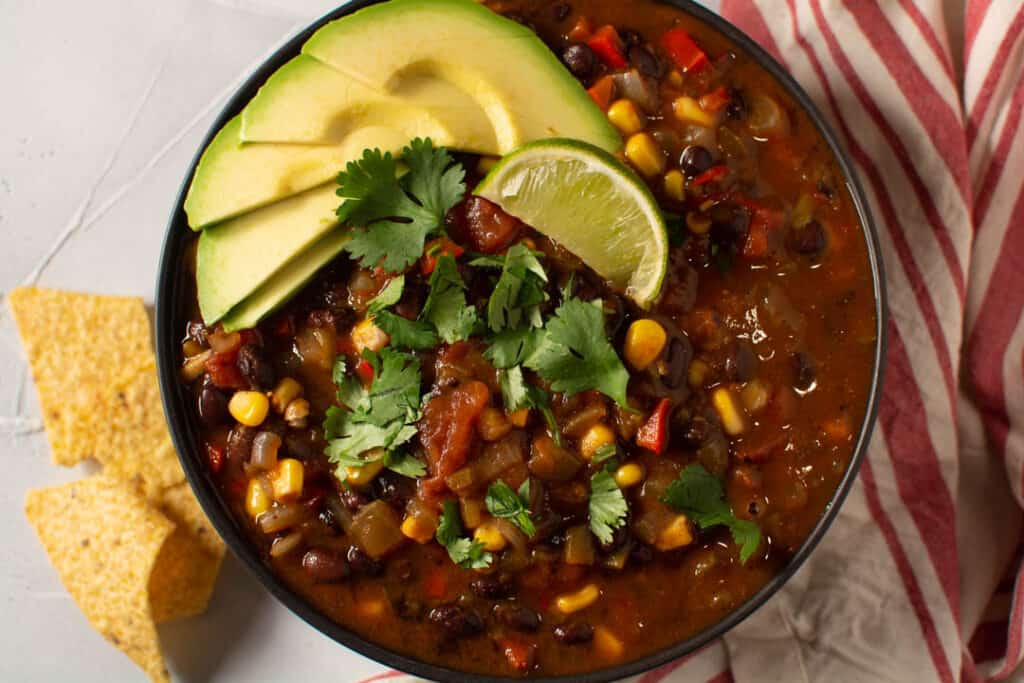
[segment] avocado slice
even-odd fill
[[[206,229],[200,236],[197,254],[197,287],[200,310],[207,325],[215,323],[279,271],[283,266],[337,225],[335,211],[340,202],[333,184],[326,184],[285,200]]]
[[[559,136],[580,139],[614,153],[621,145],[621,137],[584,89],[533,31],[471,0],[392,0],[362,9],[325,25],[306,42],[301,51],[377,90],[391,94],[413,89],[425,80],[438,79],[456,85],[482,108],[500,136],[503,132],[514,146],[542,138]]]
[[[409,138],[430,137],[439,145],[458,144],[459,149],[484,154],[497,154],[509,151],[499,148],[493,127],[478,105],[464,93],[449,83],[435,79],[412,84],[399,95],[381,93],[306,55],[299,55],[273,73],[242,112],[241,139],[245,142],[266,142],[320,144],[339,144],[353,131],[367,125],[389,126],[407,132]]]
[[[336,228],[297,256],[222,318],[221,322],[225,330],[229,332],[252,327],[287,301],[307,283],[324,266],[339,255],[349,237],[349,230],[345,228]]]

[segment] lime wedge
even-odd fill
[[[563,246],[643,308],[649,308],[658,296],[666,272],[669,246],[664,219],[655,199],[643,181],[615,157],[592,145],[574,140],[553,138],[529,143],[501,159],[475,189],[474,193],[489,200]]]

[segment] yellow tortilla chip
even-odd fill
[[[62,486],[29,491],[26,498],[26,514],[66,588],[92,625],[147,673],[154,682],[170,682],[161,651],[149,601],[148,587],[158,555],[174,531],[174,524],[150,506],[127,484],[101,475]]]
[[[149,583],[151,607],[156,623],[200,614],[205,610],[214,588],[224,554],[224,544],[213,528],[187,483],[178,485],[164,491],[159,507],[162,512],[176,524],[176,529],[162,548]]]
[[[90,398],[123,377],[130,377],[154,363],[150,339],[150,322],[141,298],[101,296],[31,287],[11,291],[8,299],[23,342],[37,389],[43,419],[56,463],[71,466],[89,456],[88,447],[76,438],[81,432],[72,425],[74,408],[87,406]]]
[[[162,407],[155,367],[149,366],[119,383],[113,383],[92,394],[87,404],[74,406],[70,411],[74,439],[87,454],[93,456],[103,464],[104,473],[135,483],[146,497],[157,500],[165,488],[184,482],[184,474],[170,440]]]

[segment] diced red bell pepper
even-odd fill
[[[770,236],[782,226],[783,218],[781,211],[752,202],[745,202],[751,213],[751,217],[746,240],[741,251],[743,258],[751,260],[758,260],[766,257],[770,249]]]
[[[730,97],[727,89],[723,85],[715,90],[701,95],[698,101],[701,108],[705,111],[711,113],[716,113],[726,106],[730,101]]]
[[[355,367],[355,373],[364,383],[368,384],[372,382],[374,377],[374,372],[373,367],[367,360],[360,358]]]
[[[728,173],[729,169],[725,164],[719,164],[708,169],[696,176],[690,183],[692,186],[699,186],[718,181],[725,177]]]
[[[670,30],[662,36],[662,44],[668,54],[676,64],[684,73],[701,68],[709,63],[706,53],[702,50],[684,29],[678,27]]]
[[[439,258],[446,255],[452,256],[456,259],[465,252],[464,248],[457,244],[446,236],[429,241],[425,247],[423,255],[420,262],[422,275],[429,276],[435,269]]]
[[[593,100],[602,111],[606,111],[609,107],[614,94],[614,82],[611,76],[604,76],[588,89],[588,93]]]
[[[669,415],[672,405],[671,399],[663,398],[658,404],[647,420],[639,429],[636,436],[636,445],[661,455],[667,446]]]
[[[536,645],[523,642],[516,638],[508,637],[498,639],[498,644],[502,649],[511,667],[517,672],[524,673],[533,668],[536,658]]]
[[[238,349],[229,352],[212,354],[205,364],[206,371],[209,373],[211,380],[216,387],[223,389],[239,389],[246,388],[248,384],[238,368],[236,363],[238,355]]]
[[[223,466],[225,458],[225,450],[223,447],[207,444],[206,448],[209,467],[211,472],[215,475],[219,473]]]
[[[623,53],[623,43],[613,25],[604,25],[595,32],[586,43],[605,65],[613,69],[620,69],[625,67],[628,63]]]

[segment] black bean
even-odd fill
[[[805,392],[810,390],[815,384],[817,371],[816,364],[812,356],[805,352],[798,352],[793,354],[793,359],[794,375],[793,386],[799,391]]]
[[[712,221],[710,235],[712,242],[722,245],[732,245],[741,242],[746,236],[749,228],[750,216],[748,211],[744,208],[734,204],[720,203],[709,211]]]
[[[274,371],[272,365],[266,358],[260,349],[254,345],[248,344],[240,349],[236,363],[239,370],[248,382],[251,388],[264,391],[272,389],[274,384]]]
[[[474,594],[481,598],[491,600],[498,600],[507,597],[511,588],[510,584],[502,581],[496,577],[488,575],[473,580],[469,585]]]
[[[663,384],[671,389],[677,389],[685,385],[691,360],[693,355],[692,345],[686,335],[680,335],[672,338],[667,347],[664,360],[664,371],[661,379]]]
[[[707,170],[714,164],[714,160],[711,154],[705,147],[698,145],[689,145],[682,152],[680,156],[679,163],[681,169],[685,175],[692,178]]]
[[[635,45],[629,48],[627,55],[630,62],[641,74],[656,79],[661,77],[663,69],[661,63],[655,55],[647,48],[641,45]]]
[[[596,64],[596,58],[592,49],[585,45],[579,44],[572,44],[563,51],[562,58],[564,62],[571,72],[578,78],[582,80],[590,76],[594,69]]]
[[[707,437],[711,430],[711,428],[706,418],[702,416],[696,416],[691,419],[689,424],[683,432],[683,440],[689,447],[694,448],[699,447]]]
[[[636,31],[630,28],[622,27],[617,32],[621,40],[622,40],[626,47],[630,47],[638,45],[642,42],[642,36]]]
[[[233,465],[238,466],[247,461],[250,455],[253,441],[257,432],[255,428],[237,424],[230,431],[227,439],[225,455],[229,463]]]
[[[315,328],[336,328],[336,320],[335,315],[332,310],[321,308],[311,310],[307,317],[308,325]]]
[[[352,545],[347,552],[347,560],[351,568],[355,573],[373,577],[380,576],[384,571],[384,566],[382,562],[375,560],[368,555],[357,546]]]
[[[450,604],[433,608],[428,615],[428,621],[442,628],[448,636],[456,638],[474,636],[484,631],[484,620],[473,610]]]
[[[631,549],[629,558],[631,563],[642,564],[646,564],[653,560],[653,551],[646,545],[642,543],[635,543]]]
[[[347,488],[339,491],[339,497],[341,501],[349,510],[354,512],[364,505],[370,502],[366,496],[352,488]]]
[[[333,535],[337,534],[340,529],[338,522],[332,510],[329,506],[322,506],[317,513],[317,518],[324,530]]]
[[[227,398],[206,378],[197,398],[199,418],[206,427],[214,427],[226,422],[229,416],[227,405]]]
[[[316,583],[329,583],[341,581],[349,576],[349,566],[344,558],[330,550],[321,548],[315,548],[306,552],[302,559],[302,566],[307,575]]]
[[[564,21],[568,17],[571,12],[571,6],[567,3],[559,3],[554,6],[553,11],[555,20],[559,22]]]
[[[592,626],[585,622],[574,622],[576,623],[564,624],[555,627],[554,632],[554,637],[564,644],[572,645],[576,645],[589,643],[593,637],[594,630]]]
[[[817,257],[824,251],[827,245],[827,237],[823,226],[816,220],[812,220],[802,227],[791,229],[786,243],[792,251],[806,256]]]
[[[373,481],[372,489],[375,497],[392,505],[400,507],[415,493],[411,484],[411,480],[391,471],[383,471]]]
[[[725,109],[726,117],[733,120],[742,120],[747,114],[746,102],[742,92],[732,87],[729,92],[730,100]]]
[[[322,450],[318,451],[312,440],[309,437],[309,433],[304,430],[301,432],[290,432],[284,436],[284,444],[288,454],[298,459],[306,461],[315,459]]]
[[[530,633],[534,632],[539,628],[541,620],[539,615],[534,611],[527,607],[510,603],[505,603],[495,606],[494,613],[498,620],[510,628],[523,632]]]
[[[611,538],[607,543],[601,540],[599,544],[602,552],[606,554],[611,554],[621,547],[629,538],[629,534],[628,525],[623,525],[614,530]]]
[[[759,361],[750,343],[745,341],[738,341],[727,357],[725,363],[725,373],[730,379],[741,382],[749,381],[755,374]]]

